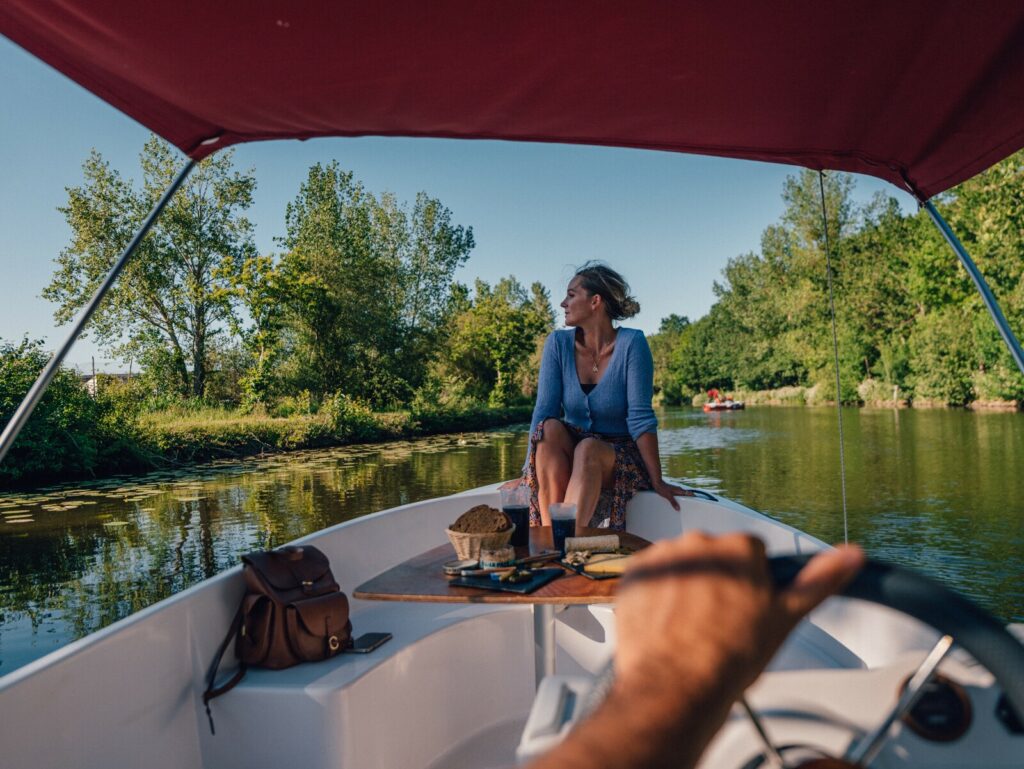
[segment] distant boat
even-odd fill
[[[730,399],[728,400],[719,402],[717,401],[712,401],[706,402],[703,406],[703,411],[706,412],[718,411],[737,410],[741,410],[745,408],[745,403],[741,401],[734,401]]]

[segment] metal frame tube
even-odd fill
[[[545,676],[553,675],[555,671],[555,607],[550,604],[532,604],[534,636],[535,681],[537,688]]]
[[[76,340],[104,297],[126,265],[131,256],[196,164],[195,160],[189,160],[173,180],[114,264],[86,306],[74,322],[65,340],[50,359],[0,435],[0,463],[4,459],[24,425],[48,387],[51,381]]]
[[[922,205],[953,250],[967,271],[981,296],[998,330],[1022,374],[1024,374],[1024,351],[1009,325],[995,297],[984,278],[966,250],[948,224],[935,207],[929,200],[920,200]]]

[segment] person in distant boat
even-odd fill
[[[830,595],[842,589],[862,567],[865,555],[858,547],[841,545],[816,555],[786,589],[776,589],[769,574],[763,541],[739,532],[716,537],[692,531],[676,539],[659,542],[635,555],[615,600],[617,639],[614,661],[615,680],[604,702],[558,745],[529,765],[528,769],[686,769],[696,765],[708,743],[724,723],[733,704],[756,679],[800,619]]]
[[[558,501],[577,504],[577,526],[607,526],[618,531],[625,528],[625,505],[638,490],[653,490],[679,509],[675,496],[693,494],[663,480],[657,442],[657,420],[651,405],[653,386],[653,359],[642,330],[613,326],[613,322],[635,316],[640,308],[622,275],[603,264],[589,261],[576,271],[561,303],[567,328],[550,333],[544,347],[524,475],[531,489],[530,525],[551,525],[547,506]],[[594,517],[602,489],[612,494],[606,519]]]

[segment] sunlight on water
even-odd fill
[[[523,428],[270,456],[0,495],[0,675],[236,564],[241,553],[278,545],[334,524],[389,507],[456,492],[518,476],[527,440]],[[1024,414],[975,414],[953,411],[845,411],[850,537],[864,544],[872,555],[917,568],[972,596],[1007,620],[1024,622],[1024,476],[1016,471],[1024,452]],[[836,413],[830,409],[764,408],[739,412],[706,414],[690,409],[662,412],[659,438],[666,475],[748,505],[830,542],[843,538]]]

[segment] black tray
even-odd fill
[[[521,594],[529,594],[565,573],[562,568],[545,568],[534,570],[533,576],[530,580],[516,583],[504,582],[493,579],[488,575],[458,577],[448,582],[452,586],[468,587]]]

